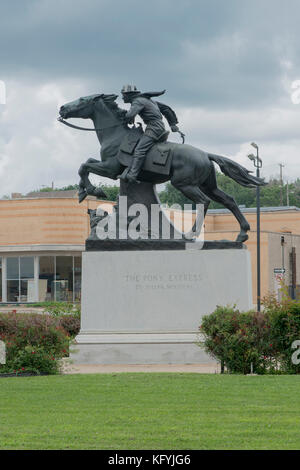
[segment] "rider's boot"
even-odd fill
[[[140,181],[138,181],[137,177],[142,167],[144,162],[144,158],[137,158],[135,157],[132,162],[132,164],[130,168],[126,173],[124,176],[124,171],[120,178],[129,183],[140,183]]]
[[[128,172],[124,171],[120,178],[124,181],[131,183],[139,183],[137,178],[145,160],[147,152],[148,152],[155,142],[155,139],[149,136],[144,134],[141,138],[135,149],[131,166]]]

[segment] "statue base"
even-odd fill
[[[200,340],[199,331],[202,316],[213,312],[217,305],[235,305],[242,310],[252,309],[251,263],[249,252],[245,249],[231,249],[205,249],[117,251],[89,251],[83,253],[82,280],[82,306],[81,329],[76,339],[75,352],[70,356],[75,364],[202,364],[215,362],[196,343]]]
[[[223,240],[215,241],[205,241],[197,240],[188,241],[183,239],[179,240],[172,239],[170,240],[144,240],[140,239],[136,240],[111,240],[87,239],[85,245],[86,251],[133,251],[182,250],[212,250],[235,249],[245,249],[245,245],[241,242]]]

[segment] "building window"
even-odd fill
[[[55,299],[54,285],[53,283],[55,279],[55,256],[40,256],[39,259],[39,302],[48,301],[54,301]]]
[[[51,256],[33,256],[9,257],[0,258],[0,302],[10,302],[15,303],[57,301],[79,302],[81,299],[81,256],[68,256],[55,255]]]
[[[56,276],[55,283],[56,301],[73,301],[73,257],[69,256],[56,256]]]
[[[34,263],[34,257],[7,257],[7,302],[31,302],[35,301]]]
[[[74,300],[76,301],[80,301],[81,299],[81,266],[82,262],[81,257],[75,256],[74,259]]]
[[[71,302],[76,301],[80,301],[81,295],[81,256],[41,256],[39,259],[39,301],[66,301]]]

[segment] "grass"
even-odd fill
[[[242,376],[165,373],[109,374],[52,376],[0,379],[0,449],[136,449],[178,449],[182,450],[201,449],[300,449],[300,403],[299,398],[300,376]]]

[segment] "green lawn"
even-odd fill
[[[116,374],[74,375],[0,379],[0,449],[178,449],[182,450],[201,449],[300,449],[300,376],[242,376],[165,373],[124,373]]]

